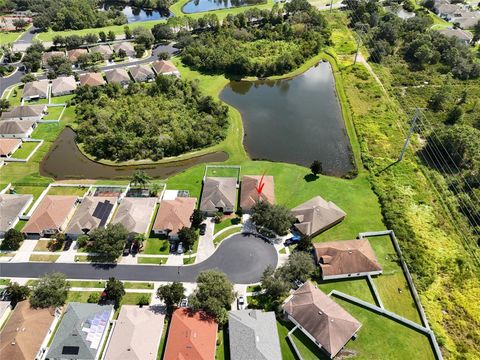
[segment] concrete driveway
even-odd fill
[[[198,275],[201,271],[216,268],[226,273],[230,280],[237,284],[246,284],[259,282],[265,268],[269,265],[277,267],[278,257],[274,246],[256,237],[237,234],[223,241],[211,257],[200,263],[188,266],[127,265],[123,265],[48,263],[0,263],[0,276],[4,277],[27,278],[36,278],[46,273],[57,271],[63,273],[70,279],[107,279],[113,276],[120,280],[135,281],[170,281],[195,282]]]

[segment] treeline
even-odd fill
[[[174,156],[216,144],[225,138],[228,125],[228,107],[208,96],[204,96],[195,83],[179,79],[173,76],[158,76],[154,84],[144,84],[132,83],[125,89],[119,86],[110,84],[103,88],[79,87],[75,101],[77,102],[78,139],[86,152],[98,158],[119,161],[146,159],[158,160],[164,157]]]
[[[236,76],[254,76],[263,77],[290,72],[318,53],[329,41],[330,34],[328,30],[326,21],[320,12],[312,6],[305,0],[293,0],[281,9],[276,3],[272,10],[264,10],[252,9],[237,15],[228,15],[221,24],[213,18],[204,18],[203,22],[209,23],[194,39],[185,35],[180,41],[180,46],[184,47],[182,54],[182,61],[187,65],[195,69],[205,72],[223,73]]]
[[[440,72],[451,72],[456,78],[463,79],[478,78],[480,74],[480,65],[475,61],[475,56],[469,47],[453,38],[449,38],[433,30],[429,30],[434,21],[421,11],[417,11],[416,16],[405,20],[401,19],[395,14],[386,11],[378,0],[345,0],[349,13],[351,27],[366,33],[365,42],[371,52],[370,61],[380,63],[387,57],[401,56],[410,66],[412,70],[423,70],[427,66],[436,66]]]

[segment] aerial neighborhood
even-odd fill
[[[135,1],[53,0],[0,0],[0,360],[286,360],[331,359],[432,360],[479,359],[480,223],[480,6],[472,0],[332,0],[252,0],[230,1],[194,0]]]

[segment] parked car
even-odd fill
[[[293,281],[293,283],[296,289],[297,288],[298,288],[302,286],[303,284],[300,280],[296,279]]]
[[[179,304],[179,307],[186,308],[188,307],[188,298],[185,298],[181,300]]]
[[[10,299],[10,297],[6,288],[4,289],[0,292],[0,301],[9,301]]]
[[[201,236],[205,235],[206,231],[206,229],[207,225],[204,223],[202,223],[199,228],[199,233]]]
[[[183,245],[180,241],[178,244],[177,251],[178,254],[182,254],[184,251]]]
[[[170,253],[176,253],[177,249],[177,242],[172,242],[170,245]]]
[[[245,300],[244,296],[239,296],[237,299],[237,306],[238,310],[242,310],[245,309]]]
[[[295,243],[295,241],[294,241],[290,238],[286,240],[285,239],[284,246],[287,247]]]
[[[123,252],[123,256],[128,256],[130,254],[132,243],[131,241],[127,241],[127,242],[124,248]]]

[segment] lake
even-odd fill
[[[100,10],[107,10],[111,7],[121,10],[126,17],[129,23],[141,22],[146,21],[167,19],[173,15],[168,11],[164,12],[160,12],[157,10],[148,10],[127,6],[124,7],[121,5],[113,3],[113,4],[104,5],[104,7]]]
[[[177,161],[166,164],[159,164],[127,166],[114,166],[101,164],[91,160],[82,153],[77,146],[75,140],[76,134],[72,129],[67,127],[62,132],[54,143],[49,151],[40,164],[40,175],[48,177],[52,177],[58,180],[69,179],[123,179],[130,178],[136,169],[141,169],[148,173],[152,177],[164,179],[183,171],[195,165],[204,163],[217,162],[222,162],[228,159],[228,155],[223,152],[217,152],[199,156],[186,160]]]
[[[251,158],[291,163],[309,167],[314,160],[321,160],[324,173],[336,176],[342,176],[354,169],[352,152],[336,92],[333,73],[329,62],[323,62],[294,78],[274,81],[266,80],[252,82],[244,81],[231,81],[221,93],[221,99],[239,110],[242,116],[244,127],[244,145]]]
[[[192,0],[183,6],[182,12],[188,14],[216,10],[230,8],[252,5],[263,3],[267,2],[263,0]]]

